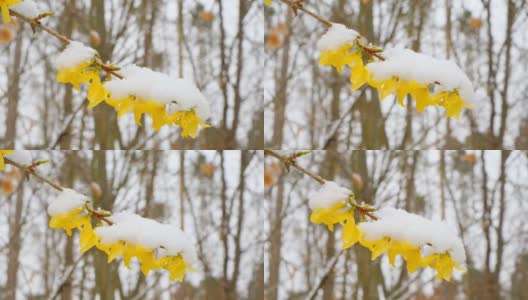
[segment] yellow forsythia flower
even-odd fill
[[[346,249],[351,247],[356,243],[361,240],[362,236],[361,232],[355,223],[354,216],[352,212],[350,212],[350,213],[347,217],[343,226],[342,240],[343,242],[342,249]]]
[[[170,280],[175,280],[182,281],[186,271],[189,267],[180,255],[176,256],[168,256],[156,259],[155,251],[144,247],[140,245],[135,245],[121,241],[120,241],[113,244],[106,245],[99,242],[95,244],[96,247],[107,254],[109,263],[119,256],[123,256],[123,260],[126,267],[130,269],[130,262],[134,257],[137,258],[141,265],[141,271],[146,276],[150,271],[162,268],[170,272]]]
[[[430,267],[437,270],[437,279],[441,280],[442,279],[447,280],[445,281],[450,281],[453,270],[456,269],[462,271],[465,269],[461,267],[451,258],[450,254],[445,253],[440,254],[433,254],[428,256],[424,258],[425,263]]]
[[[126,246],[127,246],[125,242],[121,241],[120,241],[110,245],[102,244],[99,239],[95,246],[100,250],[106,253],[108,257],[108,263],[112,262],[114,259],[122,255],[123,255]]]
[[[323,224],[327,225],[328,229],[333,232],[335,224],[344,224],[344,222],[350,218],[350,214],[354,213],[350,211],[344,210],[343,209],[347,203],[343,201],[343,202],[338,203],[331,207],[327,208],[322,208],[314,209],[311,214],[310,219],[311,222],[317,224]]]
[[[9,6],[12,6],[21,2],[23,0],[0,0],[0,8],[2,15],[3,20],[5,23],[9,23],[11,21],[9,11]]]
[[[80,252],[83,253],[87,251],[93,247],[97,245],[98,239],[98,238],[95,233],[90,222],[86,222],[88,223],[82,225],[80,229]]]
[[[52,216],[49,222],[49,227],[57,229],[64,229],[69,236],[71,236],[71,230],[76,228],[80,229],[84,226],[88,226],[90,219],[89,215],[85,215],[81,214],[84,208],[78,208],[66,214]]]
[[[98,73],[97,76],[92,76],[89,87],[88,92],[87,98],[89,102],[88,105],[89,108],[92,108],[98,105],[109,98],[109,93],[104,87],[99,76],[98,77]]]
[[[161,258],[159,261],[160,266],[165,270],[169,271],[170,275],[170,280],[176,280],[181,282],[182,281],[187,270],[192,271],[181,256],[179,255],[177,256],[169,256]]]
[[[195,138],[199,127],[206,128],[210,126],[203,122],[192,109],[191,111],[182,111],[176,112],[168,117],[168,122],[178,125],[182,128],[182,137],[188,137]]]
[[[460,96],[458,92],[443,92],[433,96],[433,101],[439,105],[444,107],[446,109],[446,113],[447,117],[454,117],[457,119],[459,118],[463,108],[473,108],[473,106],[468,103]]]
[[[4,158],[3,156],[14,152],[14,150],[0,150],[0,170],[4,170],[5,168]]]
[[[339,74],[342,72],[344,66],[353,66],[360,63],[363,64],[361,56],[359,52],[352,50],[354,46],[353,44],[347,44],[338,49],[334,50],[325,50],[320,54],[319,63],[324,66],[331,66],[335,67]]]
[[[78,90],[80,89],[80,84],[85,83],[89,83],[96,80],[96,78],[99,78],[99,72],[96,67],[92,66],[92,62],[86,62],[72,68],[63,68],[59,69],[56,79],[57,82],[67,84],[72,84],[75,89]]]
[[[270,5],[272,4],[272,0],[264,0],[264,3],[269,6]]]
[[[145,100],[137,98],[134,96],[130,96],[126,98],[118,100],[107,98],[106,102],[116,110],[119,118],[130,112],[134,112],[135,122],[140,126],[142,125],[141,118],[144,113],[151,117],[154,130],[159,130],[166,125],[179,125],[182,129],[182,136],[195,138],[199,127],[206,128],[210,126],[201,120],[193,110],[189,111],[180,111],[170,114],[167,113],[166,105],[150,100]]]

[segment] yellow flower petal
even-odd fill
[[[345,224],[343,227],[342,241],[343,241],[342,249],[346,249],[351,247],[361,239],[362,234],[357,225],[355,224],[353,212],[350,212]]]
[[[150,270],[157,269],[160,267],[158,260],[156,260],[154,251],[152,250],[148,250],[138,254],[138,259],[141,263],[141,269],[142,273],[146,276],[150,271]]]
[[[159,265],[170,273],[170,280],[176,280],[181,282],[183,279],[186,271],[189,267],[180,255],[176,256],[172,256],[164,257],[159,260]]]
[[[98,241],[98,238],[95,233],[90,223],[84,225],[81,230],[80,233],[80,252],[83,253],[87,251],[96,245]]]
[[[323,224],[327,225],[328,229],[333,232],[334,228],[334,224],[340,223],[343,224],[348,217],[350,213],[341,209],[345,207],[346,203],[344,201],[329,208],[314,209],[311,214],[310,219],[311,222],[317,224]]]
[[[109,97],[109,93],[104,87],[99,77],[97,76],[98,77],[94,77],[89,87],[87,98],[89,101],[88,108],[92,108],[98,105]]]
[[[4,170],[5,169],[4,156],[5,155],[9,154],[14,152],[16,150],[0,150],[0,170]]]
[[[64,229],[69,236],[71,235],[71,230],[76,228],[80,228],[90,222],[89,215],[80,215],[80,214],[84,208],[78,208],[69,213],[50,217],[49,226],[51,228],[60,229]]]

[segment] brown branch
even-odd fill
[[[282,162],[289,172],[290,167],[293,167],[305,174],[309,176],[321,184],[323,184],[327,181],[320,176],[302,167],[297,164],[296,159],[305,154],[301,152],[287,157],[279,154],[273,150],[264,150],[265,156],[269,155],[277,159]],[[372,215],[372,210],[373,210],[371,206],[363,205],[356,203],[354,199],[350,198],[349,204],[361,215],[367,216],[374,220],[380,219],[373,214]]]
[[[300,166],[296,163],[295,158],[289,157],[285,157],[272,150],[264,150],[265,154],[273,157],[281,161],[286,167],[289,171],[289,167],[291,166],[309,176],[321,184],[323,184],[326,182],[323,178],[308,170]]]
[[[24,16],[12,10],[9,10],[10,14],[31,25],[32,29],[39,28],[55,37],[60,40],[63,44],[68,45],[73,41],[51,28],[42,24],[40,21],[41,17],[37,16],[38,17],[32,19]],[[108,74],[110,74],[120,79],[125,78],[115,71],[119,68],[117,68],[111,64],[105,64],[96,56],[95,61],[101,68],[104,71]]]
[[[49,179],[35,170],[39,163],[32,163],[31,165],[27,166],[18,163],[14,161],[4,157],[5,164],[11,165],[23,171],[26,177],[29,178],[30,175],[35,177],[47,184],[53,188],[61,192],[65,190],[65,188]],[[113,222],[109,220],[106,216],[99,212],[93,209],[88,206],[85,206],[89,213],[95,217],[105,222],[112,226]]]
[[[312,11],[305,8],[303,4],[304,0],[279,0],[284,3],[290,7],[296,16],[298,10],[302,11],[308,15],[312,17],[327,27],[331,27],[334,23]],[[372,56],[384,61],[385,59],[379,52],[376,48],[369,47],[359,42],[356,44],[367,54],[372,57]]]
[[[4,161],[5,163],[13,166],[21,170],[25,173],[26,176],[31,175],[35,177],[49,185],[55,189],[59,191],[63,191],[64,189],[63,187],[42,175],[35,170],[36,165],[34,164],[27,166],[20,164],[9,159],[4,157]]]

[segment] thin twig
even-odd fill
[[[49,179],[35,170],[37,165],[34,163],[28,166],[25,166],[14,161],[4,157],[5,164],[11,165],[19,169],[24,172],[25,176],[33,176],[37,178],[50,186],[55,189],[62,192],[65,188]],[[88,206],[85,206],[89,213],[95,217],[107,223],[110,225],[114,224],[104,215]]]
[[[13,10],[9,10],[10,14],[18,18],[31,25],[32,28],[39,28],[50,34],[58,39],[67,46],[69,44],[73,41],[51,28],[42,24],[38,18],[31,19],[24,16],[20,14]],[[100,58],[96,57],[95,60],[96,63],[101,66],[101,69],[107,73],[113,75],[119,79],[123,79],[123,76],[116,72],[116,69],[120,69],[110,64],[106,64],[101,61]]]
[[[289,6],[293,11],[296,16],[298,10],[302,11],[308,15],[312,17],[327,27],[331,27],[333,24],[333,22],[310,10],[305,8],[303,4],[304,0],[279,0]],[[364,52],[370,56],[372,56],[384,61],[385,59],[379,52],[376,48],[372,48],[360,42],[356,43]]]
[[[64,189],[63,187],[42,175],[35,170],[35,166],[31,165],[29,166],[25,166],[9,159],[4,157],[4,160],[5,164],[8,164],[13,166],[23,171],[26,175],[31,175],[35,177],[49,185],[55,189],[59,191],[63,191]]]
[[[287,167],[291,166],[304,173],[312,178],[321,184],[323,184],[326,182],[323,178],[308,170],[298,165],[294,159],[290,159],[287,157],[282,156],[276,152],[272,150],[263,150],[265,151],[265,155],[269,155],[274,157],[282,162]]]

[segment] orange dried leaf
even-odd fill
[[[269,187],[269,186],[273,185],[274,181],[274,172],[268,167],[266,167],[264,173],[264,183],[265,187]]]
[[[7,178],[4,177],[2,180],[1,185],[1,189],[2,193],[6,194],[10,194],[14,192],[16,187],[15,183]]]
[[[211,177],[214,175],[216,168],[213,164],[209,163],[205,163],[201,165],[200,170],[201,175],[207,177]]]
[[[15,35],[10,27],[4,24],[0,28],[0,43],[7,43],[13,40]]]
[[[468,20],[470,27],[475,30],[477,30],[481,28],[483,24],[482,20],[479,18],[472,18]]]
[[[274,49],[279,48],[282,44],[283,42],[282,37],[276,30],[272,30],[267,36],[266,41],[266,47],[269,49]]]
[[[469,163],[474,164],[476,162],[477,158],[475,154],[471,153],[465,153],[463,157],[464,160]]]
[[[205,11],[200,14],[200,18],[203,22],[208,23],[212,23],[215,17],[213,13],[209,11]]]

